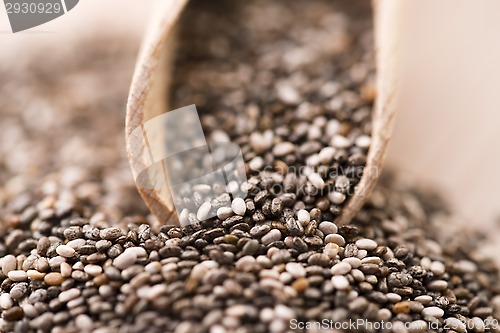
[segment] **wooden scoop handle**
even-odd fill
[[[356,189],[354,194],[344,208],[343,212],[336,222],[340,224],[348,224],[368,199],[376,185],[381,172],[392,133],[396,114],[396,98],[398,63],[398,33],[400,26],[397,22],[401,16],[401,1],[385,0],[375,0],[373,4],[375,43],[376,69],[377,73],[376,86],[377,94],[373,114],[373,120],[371,137],[372,139],[363,175]]]
[[[136,65],[128,99],[125,125],[127,152],[129,161],[134,172],[136,172],[149,164],[148,159],[151,153],[147,143],[143,146],[134,134],[139,127],[144,134],[144,122],[169,110],[168,91],[170,84],[170,78],[168,74],[172,65],[175,37],[174,28],[188,0],[165,0],[144,39]],[[175,224],[178,220],[167,183],[162,189],[146,189],[137,185],[138,191],[151,212],[163,223]]]

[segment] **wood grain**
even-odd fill
[[[129,95],[127,106],[125,131],[128,157],[133,170],[137,173],[136,166],[151,164],[146,160],[135,160],[139,157],[147,158],[151,152],[142,152],[147,146],[137,145],[137,140],[132,135],[133,131],[140,127],[144,133],[144,122],[168,110],[167,92],[170,84],[170,73],[175,41],[174,27],[188,0],[170,0],[165,2],[158,12],[159,16],[155,18],[143,42],[134,73]],[[148,189],[138,186],[139,193],[153,214],[162,222],[172,224],[178,224],[177,217],[168,184],[164,184],[160,189]]]
[[[369,197],[376,185],[381,172],[392,133],[396,114],[396,95],[397,83],[399,43],[398,38],[398,29],[401,7],[400,1],[386,0],[379,0],[373,2],[377,81],[376,85],[377,95],[373,112],[372,139],[371,146],[367,158],[367,163],[362,177],[354,195],[347,204],[337,222],[341,224],[348,224],[360,209]]]

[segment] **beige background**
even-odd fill
[[[66,14],[54,20],[42,25],[16,34],[12,33],[4,6],[0,3],[0,60],[8,59],[17,56],[29,55],[40,49],[63,48],[71,47],[81,39],[89,39],[96,35],[120,34],[125,33],[130,34],[130,42],[138,44],[154,8],[162,0],[80,0],[77,6]]]
[[[420,0],[405,2],[404,26],[401,30],[403,62],[401,103],[388,161],[414,173],[419,179],[440,186],[458,211],[479,227],[490,228],[500,215],[500,12],[500,1],[494,0]]]

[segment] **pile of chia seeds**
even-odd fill
[[[371,23],[369,7],[355,15],[355,19],[332,7],[331,3],[320,1],[268,2],[262,1],[218,1],[209,4],[193,1],[181,21],[178,52],[173,75],[174,87],[171,99],[175,108],[195,104],[200,114],[204,131],[210,141],[231,141],[239,145],[247,165],[249,180],[240,190],[255,199],[262,210],[249,207],[250,214],[256,223],[282,216],[285,208],[294,210],[319,208],[323,219],[332,221],[336,219],[361,178],[371,140],[371,115],[374,92],[374,71]],[[227,203],[228,195],[212,202],[211,208],[214,212]],[[193,198],[185,198],[185,202],[202,198],[202,194],[194,193]],[[219,217],[225,217],[227,209],[220,209]],[[190,218],[191,223],[197,223],[195,211]]]
[[[177,107],[195,103],[201,113],[204,130],[213,139],[227,138],[240,145],[248,168],[248,198],[211,206],[219,217],[184,227],[168,226],[148,215],[135,190],[123,151],[112,150],[123,137],[119,93],[69,102],[65,95],[55,98],[45,123],[63,125],[46,136],[51,139],[35,143],[46,155],[38,164],[44,175],[28,181],[28,171],[17,172],[9,163],[1,163],[0,206],[0,331],[5,332],[97,332],[254,333],[265,332],[498,332],[500,313],[499,272],[493,261],[479,254],[480,236],[453,230],[455,219],[439,196],[396,173],[386,173],[367,203],[348,227],[335,224],[335,220],[359,180],[369,147],[370,119],[373,97],[373,58],[370,13],[367,1],[363,6],[334,1],[217,1],[217,6],[200,1],[190,4],[183,18],[172,98]],[[11,127],[20,128],[0,140],[0,153],[7,153],[5,141],[13,138],[23,147],[33,143],[34,128],[45,124],[17,114],[14,101],[2,113]],[[117,66],[107,77],[118,80],[125,65],[116,64],[117,56],[127,54],[117,46],[113,52],[92,52],[88,57],[102,59],[87,69],[87,77],[99,78],[104,67]],[[39,78],[26,79],[27,92],[43,101],[44,93],[63,87],[61,80],[47,81],[41,73]],[[73,149],[53,150],[54,142],[62,144],[74,129]],[[60,61],[52,63],[74,76],[82,73]],[[25,152],[17,150],[16,161],[23,162]],[[81,96],[90,98],[86,89],[80,89]],[[61,109],[70,116],[55,117]],[[102,91],[97,79],[94,94]],[[93,45],[105,49],[109,42]],[[126,84],[115,86],[126,93]],[[10,100],[22,99],[13,92]]]
[[[308,227],[315,220],[320,221],[314,235],[322,245],[314,246],[305,241],[307,235],[292,236],[289,230],[275,227],[272,222],[254,223],[248,216],[241,219],[227,218],[220,226],[194,231],[178,227],[159,226],[140,216],[127,216],[117,223],[106,221],[106,215],[77,192],[71,192],[73,200],[68,202],[68,195],[42,195],[36,188],[30,196],[15,198],[2,214],[2,242],[0,306],[2,310],[1,329],[6,332],[288,332],[292,328],[327,320],[337,324],[362,319],[373,323],[388,322],[392,325],[386,332],[441,332],[445,326],[456,331],[493,332],[500,308],[498,270],[492,262],[479,257],[473,244],[477,238],[448,234],[443,226],[453,223],[453,218],[443,210],[440,201],[411,189],[386,185],[400,180],[389,174],[350,226],[339,226],[321,219],[319,210],[300,211],[300,222]],[[356,331],[376,332],[380,330],[356,326]]]

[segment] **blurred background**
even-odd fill
[[[126,156],[124,138],[125,106],[140,41],[154,7],[160,0],[151,0],[144,2],[125,0],[83,0],[67,14],[45,24],[23,32],[12,34],[3,4],[0,5],[0,157],[0,211],[7,202],[10,206],[23,207],[28,201],[31,192],[41,188],[45,196],[68,189],[75,191],[103,209],[108,219],[118,220],[129,212],[138,213],[147,211],[135,188]]]
[[[12,34],[3,6],[0,12],[0,181],[0,205],[30,181],[57,169],[62,169],[62,182],[77,183],[82,173],[100,174],[115,170],[109,178],[109,187],[130,195],[114,196],[113,202],[106,203],[115,215],[132,208],[137,199],[130,171],[125,157],[123,132],[125,105],[134,65],[141,38],[149,20],[160,0],[84,0],[66,15],[28,31]],[[387,165],[408,171],[421,182],[439,188],[463,219],[464,227],[498,231],[500,211],[500,177],[497,172],[500,161],[500,131],[496,129],[500,121],[500,63],[500,20],[500,2],[496,0],[471,1],[467,0],[415,0],[404,2],[401,31],[395,32],[401,38],[402,52],[400,107]],[[95,128],[94,116],[102,120]]]

